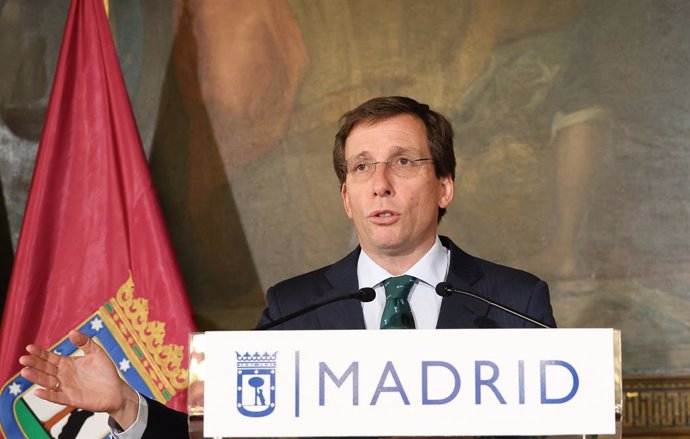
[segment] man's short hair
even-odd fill
[[[341,185],[345,183],[347,172],[345,154],[345,143],[352,130],[360,123],[366,123],[373,124],[401,114],[410,114],[420,119],[425,124],[428,145],[433,161],[435,172],[438,178],[450,176],[454,180],[456,163],[453,144],[453,131],[450,122],[442,115],[430,109],[428,105],[416,101],[408,97],[393,96],[374,98],[347,112],[340,118],[340,128],[335,137],[333,153],[333,162],[334,168]],[[438,221],[445,213],[446,209],[439,208]]]

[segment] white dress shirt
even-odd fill
[[[419,279],[411,289],[408,298],[417,329],[435,329],[439,316],[442,298],[435,291],[435,285],[446,280],[450,262],[450,250],[442,246],[440,239],[436,236],[436,241],[430,250],[414,265],[405,274]],[[382,315],[386,299],[383,281],[394,276],[377,264],[362,250],[358,259],[357,270],[359,288],[372,287],[376,292],[376,298],[370,302],[362,303],[362,307],[366,329],[379,329]]]
[[[109,417],[108,422],[111,432],[111,436],[116,439],[139,439],[142,437],[147,425],[148,411],[148,404],[141,394],[138,394],[139,400],[139,405],[137,417],[134,423],[127,430],[123,431],[120,427],[113,419]]]

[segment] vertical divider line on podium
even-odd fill
[[[296,351],[295,354],[295,416],[297,419],[300,415],[300,351]]]

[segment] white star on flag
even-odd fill
[[[125,358],[119,362],[119,367],[121,371],[126,372],[130,367],[130,361]]]
[[[21,387],[17,382],[13,382],[9,387],[9,393],[14,396],[17,396],[21,391]]]
[[[91,329],[95,331],[100,331],[103,327],[103,322],[100,318],[96,317],[90,322],[91,326]]]

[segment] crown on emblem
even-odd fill
[[[148,299],[134,297],[134,282],[130,271],[128,279],[118,290],[115,297],[106,302],[104,306],[115,327],[134,354],[129,358],[139,359],[152,385],[154,394],[159,395],[168,400],[179,391],[185,389],[188,384],[188,370],[181,367],[185,349],[180,345],[164,343],[166,333],[164,322],[156,321],[148,321]]]
[[[257,352],[253,354],[246,352],[243,354],[236,351],[237,363],[238,368],[246,368],[269,367],[275,367],[277,355],[277,351],[272,354],[265,352],[262,355]]]

